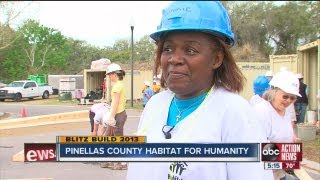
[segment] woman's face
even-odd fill
[[[111,82],[115,82],[117,80],[116,76],[117,77],[116,73],[112,73],[108,74]]]
[[[213,75],[214,69],[218,68],[221,64],[223,59],[223,54],[219,51],[215,51],[215,45],[210,36],[204,33],[198,32],[171,32],[165,37],[161,57],[161,65],[163,77],[168,88],[176,94],[178,98],[185,99],[196,96],[210,89],[213,84]]]
[[[278,89],[275,94],[275,97],[272,104],[273,104],[274,108],[279,111],[285,111],[285,110],[291,103],[295,102],[296,98],[296,95],[290,94],[287,93],[280,89]]]

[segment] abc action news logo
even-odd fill
[[[27,144],[29,143],[25,143],[24,146],[24,156],[25,162],[44,161],[56,161],[56,144],[52,143],[40,143],[42,144],[33,143]]]
[[[302,143],[262,143],[261,150],[262,161],[267,161],[286,162],[293,162],[302,161]]]

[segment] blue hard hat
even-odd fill
[[[150,37],[156,41],[158,41],[164,33],[175,30],[193,30],[200,31],[212,34],[219,37],[223,38],[229,47],[232,47],[235,43],[235,36],[231,29],[230,19],[225,8],[224,8],[220,2],[216,1],[175,1],[162,11],[162,19],[160,24],[157,28],[156,32],[151,34]]]
[[[262,75],[258,76],[254,81],[253,84],[254,94],[257,94],[261,96],[266,90],[270,89],[269,80],[266,76]]]

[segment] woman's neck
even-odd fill
[[[177,98],[182,100],[191,99],[207,92],[210,91],[211,88],[213,88],[213,86],[211,86],[200,90],[197,92],[184,95],[179,95],[177,94],[175,95]]]

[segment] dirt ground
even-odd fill
[[[302,141],[303,157],[304,158],[320,163],[320,135],[318,132],[316,139],[311,141]]]

